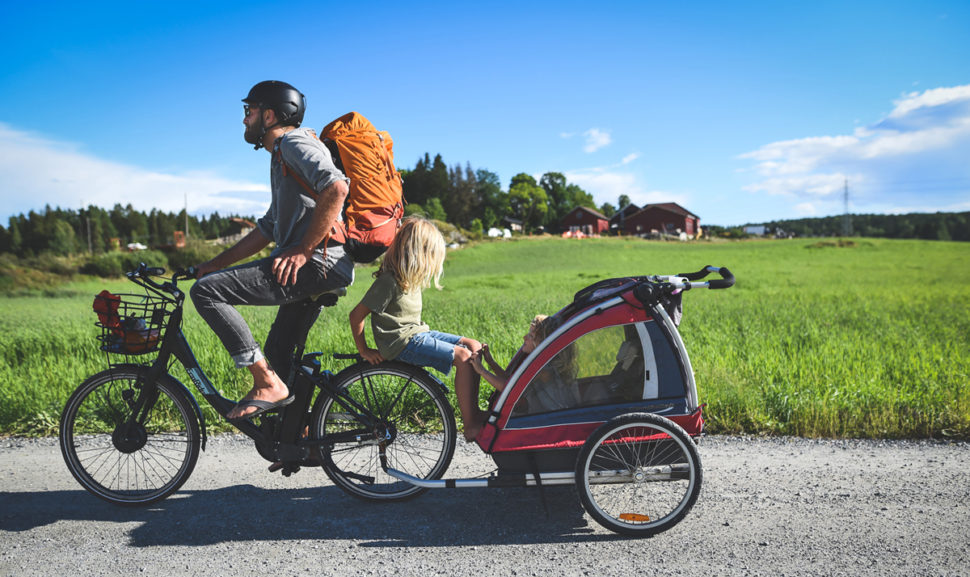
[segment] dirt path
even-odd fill
[[[820,442],[797,439],[705,438],[700,448],[706,478],[699,501],[685,520],[671,530],[651,539],[629,540],[605,531],[584,515],[573,487],[547,488],[548,515],[534,489],[469,489],[433,491],[404,504],[378,505],[360,502],[341,493],[319,470],[306,470],[289,478],[270,473],[247,441],[224,436],[211,441],[192,477],[178,494],[152,508],[126,509],[109,505],[85,493],[67,471],[54,440],[0,439],[0,576],[65,575],[270,575],[498,575],[768,575],[970,576],[970,445],[920,442]],[[471,477],[492,471],[491,461],[472,446],[461,446],[448,477]]]

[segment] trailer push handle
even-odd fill
[[[699,271],[694,273],[681,273],[677,275],[691,281],[696,281],[704,279],[711,273],[716,273],[720,275],[721,279],[714,279],[706,283],[709,289],[725,289],[734,285],[735,279],[732,273],[725,267],[706,266]]]

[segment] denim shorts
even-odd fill
[[[456,335],[434,331],[417,333],[408,342],[405,349],[394,359],[418,366],[429,366],[433,368],[447,376],[454,362],[454,350],[462,337]]]

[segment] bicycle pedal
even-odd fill
[[[292,474],[298,472],[301,467],[299,464],[285,463],[281,461],[276,461],[268,467],[268,472],[273,473],[282,470],[283,476],[288,477]]]

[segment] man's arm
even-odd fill
[[[206,274],[226,268],[239,261],[255,254],[270,244],[270,239],[267,239],[258,228],[251,231],[237,243],[210,260],[195,266],[198,270],[197,278],[200,278]]]
[[[349,190],[348,184],[343,180],[338,180],[320,192],[311,218],[311,222],[300,245],[288,250],[277,257],[273,263],[273,271],[279,283],[283,286],[296,282],[299,269],[308,261],[314,249],[329,238],[333,227],[342,209]]]

